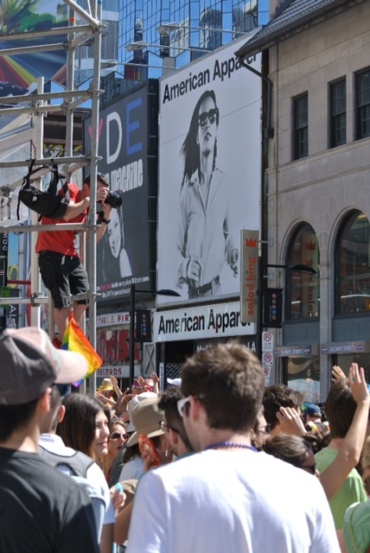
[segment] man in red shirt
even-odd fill
[[[74,318],[78,322],[87,308],[87,295],[89,290],[87,273],[80,261],[76,248],[76,230],[71,230],[61,231],[43,231],[39,233],[36,246],[36,251],[39,255],[39,267],[43,283],[50,292],[54,303],[54,319],[59,335],[58,340],[62,340],[67,325],[70,312],[73,308]],[[63,219],[58,220],[42,217],[41,223],[45,225],[65,223],[84,223],[87,219],[90,203],[90,177],[86,178],[81,191],[75,183],[68,183],[70,201],[67,211]],[[101,209],[104,217],[99,217],[100,224],[97,229],[96,236],[97,243],[103,236],[107,228],[112,207],[105,202],[109,192],[107,182],[102,174],[97,173],[97,202],[101,202]],[[82,298],[72,300],[72,296],[78,295]]]

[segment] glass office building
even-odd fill
[[[205,53],[228,43],[234,39],[268,22],[269,14],[269,0],[125,0],[121,5],[119,17],[119,47],[118,60],[122,65],[125,76],[139,81],[149,77],[159,77],[194,60]]]

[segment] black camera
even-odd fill
[[[104,203],[105,203],[109,205],[113,208],[117,209],[117,208],[121,207],[122,203],[122,198],[118,193],[114,192],[109,192],[106,198]]]

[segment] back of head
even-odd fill
[[[308,452],[311,448],[308,442],[307,442],[301,437],[284,434],[280,434],[273,437],[269,438],[263,448],[266,453],[273,455],[273,456],[291,464],[296,467],[300,468],[304,465]]]
[[[266,388],[263,398],[264,414],[267,422],[271,425],[271,429],[274,429],[278,422],[276,414],[280,409],[280,407],[287,407],[299,409],[303,401],[303,396],[302,394],[283,384],[276,384]]]
[[[2,362],[0,368],[0,405],[22,405],[37,400],[53,383],[69,384],[82,378],[86,375],[88,367],[85,359],[81,354],[55,349],[46,331],[36,327],[27,327],[18,329],[7,329],[0,335],[0,357]]]
[[[351,425],[357,406],[356,402],[352,394],[348,381],[344,379],[333,384],[329,392],[325,405],[326,416],[329,423],[331,435],[332,438],[344,438],[348,431]]]
[[[226,344],[219,344],[201,351],[189,358],[182,367],[182,383],[181,388],[182,394],[186,397],[191,395],[197,397],[204,407],[207,415],[208,424],[211,428],[222,429],[231,429],[237,431],[252,429],[261,405],[264,387],[264,376],[259,360],[247,347],[232,340]]]

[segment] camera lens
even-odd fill
[[[107,197],[105,201],[105,203],[116,209],[122,205],[122,200],[121,196],[117,193],[113,192],[109,192]]]

